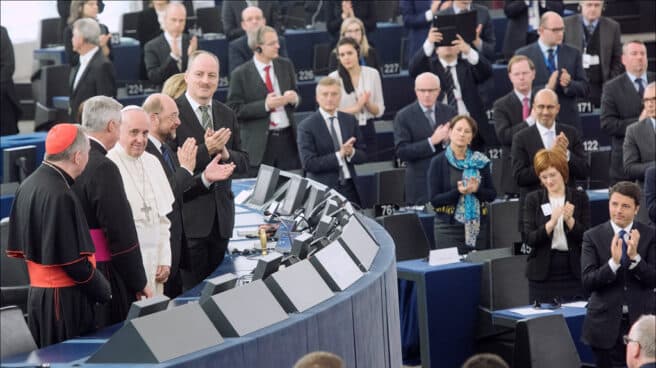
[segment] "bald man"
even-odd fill
[[[437,101],[440,91],[440,80],[434,73],[426,72],[417,76],[415,80],[415,92],[417,100],[399,111],[396,115],[394,123],[394,133],[396,154],[402,161],[406,162],[406,176],[405,180],[406,196],[406,202],[413,205],[420,205],[428,202],[427,181],[427,174],[430,161],[434,156],[442,151],[448,135],[448,121],[457,114],[456,110],[449,106]]]
[[[573,126],[581,133],[581,122],[578,110],[577,98],[587,97],[590,91],[586,74],[583,68],[581,53],[576,49],[563,43],[565,25],[562,17],[554,12],[547,12],[542,15],[538,31],[539,37],[537,41],[516,51],[515,55],[524,55],[530,58],[535,65],[536,75],[533,85],[538,89],[547,88],[556,92],[561,106],[558,116],[559,122]]]

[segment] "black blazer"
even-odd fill
[[[241,13],[247,6],[246,0],[231,0],[222,2],[221,14],[224,33],[229,41],[245,35],[245,33],[241,27]],[[280,27],[280,8],[278,0],[267,0],[265,1],[259,1],[258,6],[262,11],[267,25],[277,29]]]
[[[268,93],[266,86],[252,59],[236,69],[231,75],[230,82],[226,104],[235,112],[239,121],[241,132],[241,139],[244,150],[248,153],[251,166],[258,166],[262,161],[267,144],[270,116],[270,112],[265,110],[265,100]],[[281,93],[290,90],[296,91],[300,99],[296,82],[296,74],[292,63],[287,59],[278,57],[272,61],[274,71]],[[296,106],[288,104],[285,108],[286,114],[292,129],[295,135],[296,128],[294,113]]]
[[[486,81],[492,74],[492,68],[490,62],[484,57],[482,53],[479,53],[479,62],[474,66],[467,61],[458,57],[458,61],[456,67],[456,72],[461,89],[462,99],[470,114],[478,124],[479,131],[472,144],[472,149],[478,150],[482,150],[486,142],[494,142],[496,139],[493,127],[488,124],[487,114],[485,113],[484,104],[478,90],[478,85]],[[446,71],[436,56],[432,55],[430,58],[425,55],[423,48],[420,48],[414,55],[410,61],[408,69],[412,79],[424,72],[431,72],[437,75],[443,83]],[[446,93],[443,88],[438,97],[438,101],[444,101]]]
[[[180,50],[182,55],[182,69],[179,69],[175,60],[170,56],[171,50],[169,45],[163,33],[145,44],[144,51],[144,60],[149,80],[153,83],[158,84],[162,84],[171,76],[178,73],[186,71],[188,60],[187,52],[191,38],[186,34],[182,34],[182,49]]]
[[[603,132],[611,137],[611,159],[610,174],[611,184],[623,180],[629,180],[624,172],[623,161],[623,145],[626,129],[629,125],[637,121],[643,108],[642,103],[643,96],[639,95],[633,83],[626,72],[608,81],[604,86],[601,101],[601,114],[600,119],[602,132]],[[655,80],[656,74],[648,71],[647,77],[649,84]]]
[[[554,234],[546,235],[545,224],[551,219],[551,215],[545,216],[540,205],[549,202],[548,192],[544,188],[528,193],[523,210],[523,232],[526,236],[525,243],[531,248],[527,259],[526,276],[530,281],[544,281],[549,278],[551,254],[551,244]],[[586,192],[567,187],[564,200],[574,205],[574,212],[575,226],[570,230],[565,223],[564,226],[568,248],[570,271],[575,278],[580,279],[581,269],[580,270],[581,246],[584,231],[590,227],[590,209],[589,202]]]
[[[15,68],[15,61],[13,47],[7,31],[5,27],[0,26],[0,42],[3,46],[0,50],[0,104],[2,108],[0,111],[0,121],[3,121],[0,125],[0,135],[5,135],[18,134],[18,130],[17,123],[22,113],[19,102],[17,97],[13,80],[13,75]]]
[[[101,49],[99,48],[90,61],[79,80],[76,88],[72,88],[80,65],[76,66],[71,69],[69,80],[70,96],[69,100],[70,110],[69,112],[72,120],[77,121],[77,115],[79,107],[86,99],[99,95],[104,95],[110,97],[116,97],[117,90],[115,73],[113,65],[103,54]]]
[[[588,304],[582,331],[582,340],[593,348],[608,349],[614,346],[620,334],[625,332],[620,330],[622,310],[622,305],[628,305],[629,321],[632,325],[642,314],[656,314],[656,235],[654,229],[635,220],[632,227],[640,232],[638,251],[642,260],[631,270],[621,268],[614,274],[607,262],[611,257],[610,245],[614,234],[611,224],[607,221],[585,232],[583,238],[581,263],[583,288],[586,292],[591,293]]]
[[[405,193],[406,202],[413,205],[421,205],[427,203],[429,199],[427,187],[428,170],[432,157],[443,151],[441,143],[432,147],[428,139],[435,132],[418,102],[414,102],[400,110],[395,117],[393,126],[396,156],[402,161],[406,163],[405,178]],[[453,107],[436,102],[434,112],[437,125],[447,124],[449,120],[457,114]]]
[[[339,164],[329,129],[321,114],[317,111],[304,119],[298,126],[297,142],[301,162],[308,178],[315,180],[331,188],[337,187],[339,179]],[[355,177],[354,165],[366,162],[365,145],[357,121],[353,115],[339,112],[337,114],[343,143],[352,137],[356,137],[355,153],[350,161],[346,161],[351,177]]]
[[[501,179],[501,191],[504,193],[519,193],[519,188],[513,176],[511,160],[511,148],[513,136],[520,131],[528,126],[522,117],[522,103],[518,98],[514,91],[511,92],[500,98],[494,103],[493,107],[495,123],[494,125],[497,138],[503,149],[502,156]],[[528,105],[532,104],[532,100],[533,96],[531,96],[531,101]]]
[[[560,122],[571,125],[577,128],[579,132],[582,132],[580,116],[578,111],[577,98],[582,97],[587,97],[590,91],[587,76],[582,65],[582,57],[580,52],[576,49],[565,44],[558,45],[557,58],[557,68],[559,72],[562,68],[566,69],[571,76],[571,82],[567,87],[563,88],[558,83],[555,91],[558,97],[558,101],[560,105],[560,110],[557,119]],[[535,42],[516,51],[516,55],[524,55],[530,58],[535,65],[536,76],[533,84],[534,90],[540,90],[547,84],[550,74],[546,65],[544,56],[537,42]]]
[[[648,211],[648,215],[651,221],[653,226],[656,226],[656,166],[651,166],[653,167],[647,169],[645,173],[644,189],[645,197],[645,202],[642,206],[647,206]]]
[[[229,42],[228,58],[229,57],[228,63],[229,73],[230,75],[234,69],[249,61],[253,58],[253,51],[249,47],[247,41],[247,36],[244,35]],[[288,57],[285,39],[283,36],[279,36],[279,45],[280,43],[279,55],[286,58]]]
[[[234,195],[231,189],[232,179],[211,184],[209,189],[205,188],[203,184],[197,182],[192,187],[198,190],[188,190],[184,193],[183,218],[183,225],[185,233],[188,238],[204,238],[208,236],[214,224],[218,220],[220,237],[226,239],[231,237],[234,224]],[[176,100],[182,124],[178,127],[176,137],[172,144],[176,149],[183,144],[187,138],[194,137],[198,146],[195,174],[201,173],[212,158],[209,154],[204,142],[204,131],[185,95],[183,95]],[[216,100],[212,100],[212,117],[215,131],[225,126],[233,132],[226,146],[230,154],[229,162],[236,164],[235,173],[245,173],[248,169],[248,155],[241,150],[239,128],[235,114],[225,105]],[[196,174],[196,182],[201,178]]]
[[[450,170],[451,166],[447,159],[444,151],[431,160],[428,172],[428,183],[427,181],[428,192],[431,204],[436,208],[443,206],[456,206],[461,195],[457,188],[452,186],[451,181]],[[489,164],[480,170],[481,180],[478,191],[475,194],[481,203],[486,202],[492,202],[496,197],[496,191],[494,188],[490,172],[490,166]],[[453,220],[454,213],[445,214],[436,211],[436,217],[442,219],[447,222]]]
[[[504,15],[508,18],[506,30],[504,38],[502,52],[507,61],[513,56],[516,50],[526,45],[528,26],[528,7],[524,1],[512,0],[506,0],[504,7]],[[540,0],[539,5],[539,10],[540,16],[547,11],[553,11],[563,16],[564,6],[562,0],[553,1],[547,0],[543,8]]]
[[[495,51],[496,38],[494,28],[488,8],[480,4],[472,3],[470,6],[472,11],[475,11],[477,15],[477,24],[483,25],[480,35],[480,38],[482,42],[481,48],[477,50],[489,60],[493,62],[496,58]],[[455,14],[452,6],[439,12],[438,15],[447,14]]]
[[[150,7],[144,9],[139,13],[138,17],[137,32],[136,36],[140,43],[142,50],[148,42],[155,38],[163,33],[159,23],[157,13],[155,9]]]
[[[366,35],[369,35],[376,30],[377,15],[376,14],[376,2],[368,0],[356,0],[352,2],[353,11],[354,15],[364,23]],[[325,6],[326,27],[328,32],[332,37],[334,42],[335,42],[339,39],[342,22],[342,5],[341,1],[329,1],[325,2]]]

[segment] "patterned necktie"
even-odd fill
[[[557,70],[556,66],[555,57],[555,50],[553,49],[549,49],[547,50],[548,54],[547,66],[548,68],[550,73],[552,73]]]
[[[175,170],[173,162],[171,155],[171,151],[167,146],[166,144],[162,144],[161,149],[164,160],[168,166],[171,171],[174,172]]]
[[[444,80],[445,90],[447,97],[447,104],[455,108],[457,105],[454,93],[455,84],[454,83],[453,77],[451,72],[452,66],[447,66]]]
[[[433,110],[427,110],[424,112],[430,124],[431,128],[435,129],[436,123],[434,119],[434,115]]]
[[[637,78],[636,77],[635,82],[638,87],[638,93],[641,98],[644,96],[644,90],[645,92],[644,86],[642,80],[642,78]]]
[[[524,97],[523,99],[522,108],[522,119],[525,121],[530,114],[529,98],[528,97]]]
[[[593,34],[596,28],[594,24],[591,23],[586,26],[588,37],[591,37]]]
[[[212,127],[212,124],[211,119],[209,113],[209,106],[205,105],[201,105],[203,106],[199,106],[199,108],[201,112],[201,123],[204,129],[207,130],[207,129]]]
[[[335,151],[339,151],[341,149],[341,145],[339,142],[338,136],[335,127],[335,121],[336,117],[330,115],[329,119],[330,131],[333,144]],[[339,175],[339,183],[342,184],[344,183],[344,174],[341,168],[338,169]]]
[[[631,262],[627,254],[628,246],[625,240],[625,237],[627,233],[626,231],[622,229],[619,233],[619,236],[622,242],[622,254],[621,258],[620,263],[622,267],[628,268]]]

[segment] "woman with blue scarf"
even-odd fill
[[[430,199],[436,213],[434,230],[437,248],[457,247],[459,254],[465,254],[475,249],[487,249],[488,234],[487,217],[488,213],[487,202],[493,201],[496,197],[496,192],[493,186],[489,165],[490,161],[483,153],[471,150],[470,145],[478,130],[476,122],[471,117],[464,115],[458,115],[450,121],[449,145],[444,151],[431,160],[428,175],[428,190]]]

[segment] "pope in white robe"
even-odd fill
[[[171,224],[166,215],[171,212],[174,198],[164,170],[156,157],[146,152],[150,122],[148,115],[139,106],[127,106],[122,112],[119,142],[107,155],[119,168],[136,227],[145,270],[149,286],[155,295],[162,295],[170,270],[171,261],[170,228]]]

